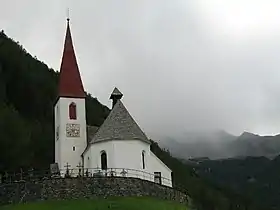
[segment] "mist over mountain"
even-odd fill
[[[174,156],[185,159],[207,157],[211,159],[218,159],[239,157],[254,156],[264,156],[270,158],[277,156],[280,152],[280,135],[272,136],[259,136],[259,135],[247,132],[243,132],[240,136],[235,136],[226,132],[227,131],[220,130],[216,131],[200,131],[186,132],[182,135],[179,135],[175,137],[168,137],[164,139],[160,142],[161,146],[167,148]]]
[[[187,165],[194,168],[197,174],[216,186],[224,187],[248,198],[248,202],[256,203],[257,209],[261,209],[270,210],[279,209],[280,205],[279,198],[280,151],[280,135],[270,136],[263,136],[245,131],[241,135],[237,136],[232,135],[224,131],[211,131],[200,131],[186,132],[182,135],[165,138],[160,144],[169,150],[171,154],[181,159]]]

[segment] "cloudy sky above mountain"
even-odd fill
[[[115,85],[124,93],[123,101],[131,113],[147,133],[153,137],[155,134],[170,135],[196,129],[224,129],[237,135],[244,130],[262,134],[280,133],[280,0],[244,0],[227,1],[223,0],[134,0],[87,0],[82,1],[50,0],[46,1],[28,0],[0,0],[0,29],[4,29],[7,35],[18,41],[32,54],[54,69],[59,70],[66,26],[66,10],[70,7],[71,28],[78,61],[85,89],[106,105],[111,106],[109,95]]]

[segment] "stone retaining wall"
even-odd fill
[[[143,196],[156,197],[160,199],[173,200],[182,203],[187,203],[187,195],[175,189],[137,178],[109,177],[105,177],[101,178],[74,178],[64,179],[66,178],[51,179],[35,182],[23,182],[1,185],[0,186],[0,205],[4,205],[13,203],[28,202],[44,200],[58,200],[81,199],[89,199],[101,197],[103,198],[121,196]]]

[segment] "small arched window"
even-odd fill
[[[142,168],[145,169],[145,151],[142,151]]]
[[[69,118],[75,120],[77,119],[76,106],[76,105],[73,101],[69,106]]]
[[[101,169],[103,170],[107,170],[107,155],[105,151],[102,151],[101,154]]]

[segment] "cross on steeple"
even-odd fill
[[[86,97],[83,86],[78,66],[75,54],[72,38],[70,29],[70,25],[69,21],[70,21],[69,15],[68,14],[67,21],[67,25],[63,54],[60,69],[59,81],[58,92],[58,97],[84,98]]]
[[[68,7],[67,12],[67,22],[71,21],[70,20],[70,12]]]

